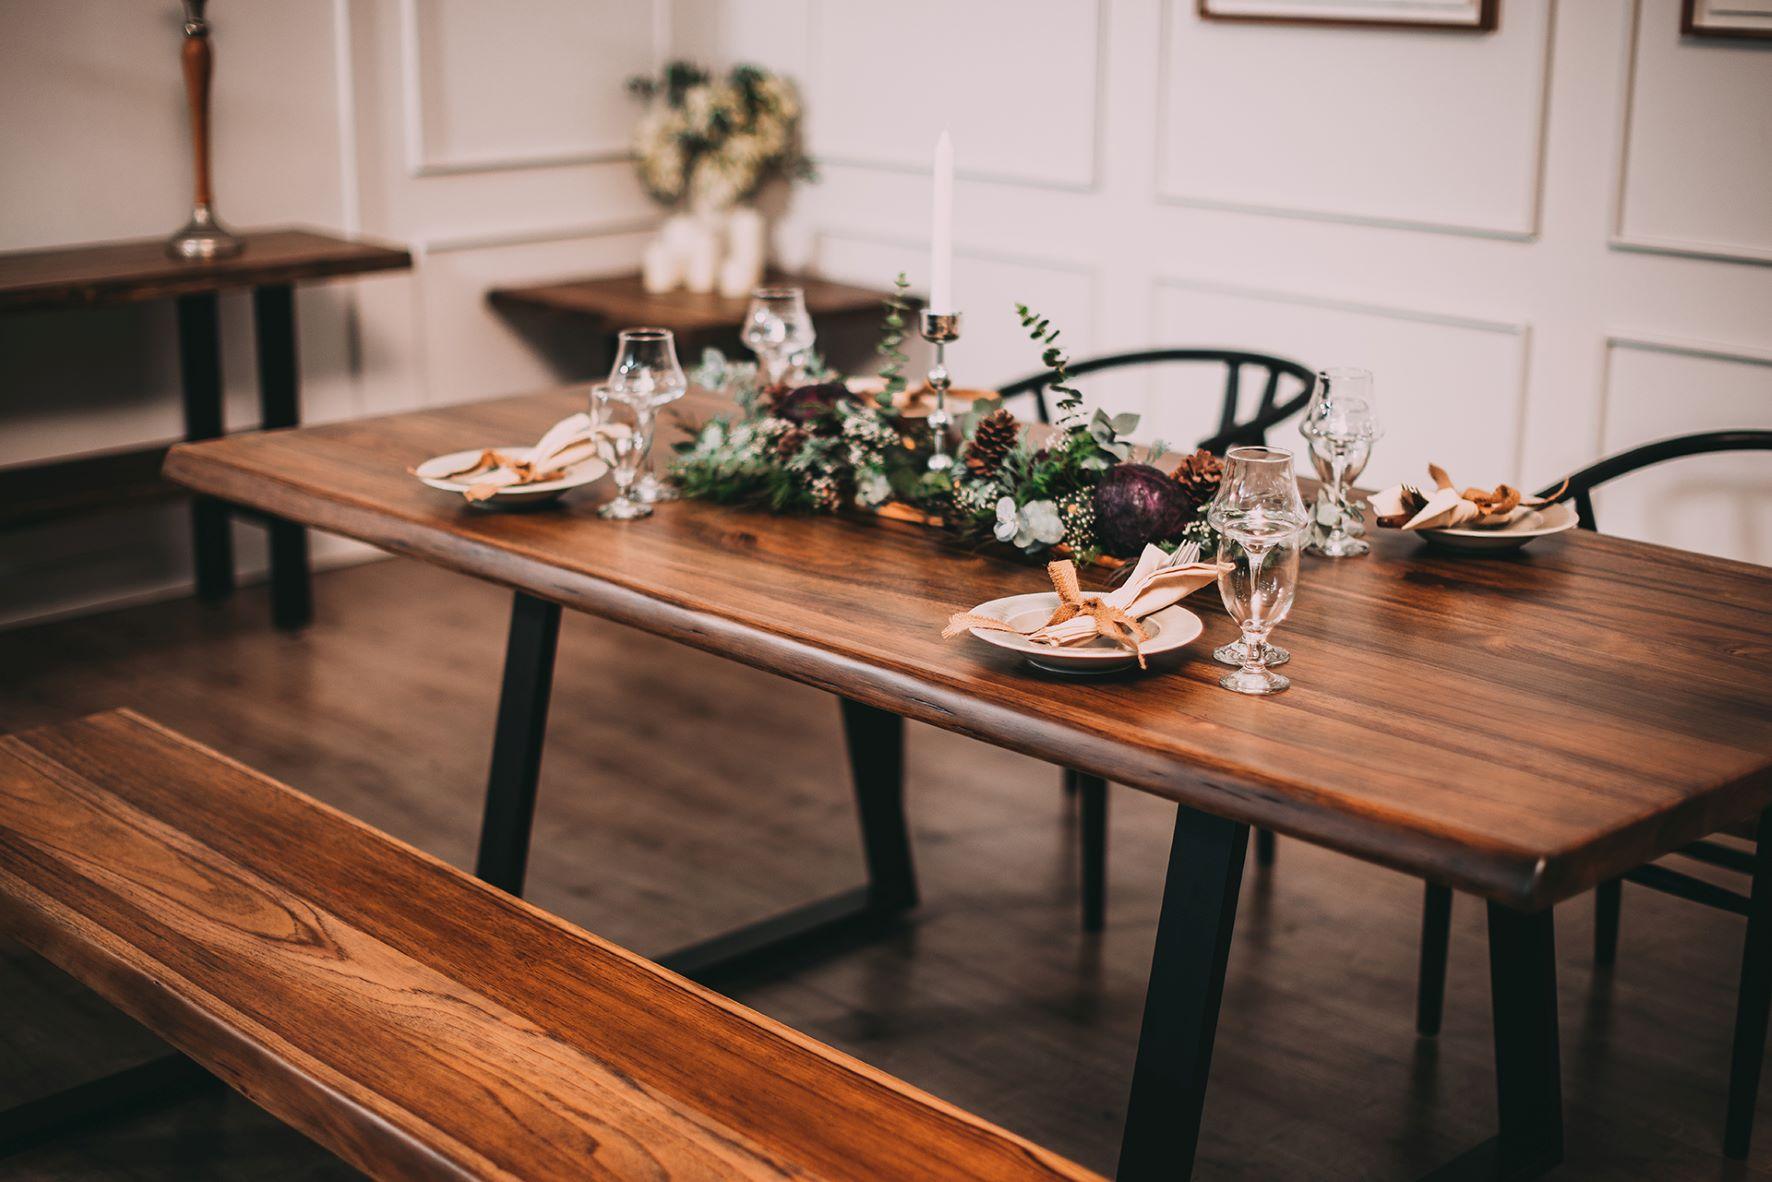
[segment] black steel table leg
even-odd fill
[[[1768,1008],[1772,1001],[1772,912],[1772,810],[1762,815],[1756,833],[1751,891],[1734,1034],[1725,1139],[1725,1155],[1738,1160],[1747,1156],[1752,1134],[1768,1024]]]
[[[1091,933],[1101,932],[1105,925],[1105,908],[1107,857],[1107,783],[1100,776],[1077,774],[1080,806],[1083,931]]]
[[[201,293],[178,297],[177,312],[185,439],[194,440],[217,438],[224,433],[220,348],[218,322],[218,300],[215,293]],[[214,600],[225,598],[234,588],[234,569],[228,511],[223,502],[197,495],[192,502],[192,529],[196,588],[199,599]]]
[[[176,1101],[197,1090],[220,1085],[220,1081],[185,1055],[174,1053],[0,1111],[0,1159],[67,1136],[89,1135],[100,1123]]]
[[[1424,901],[1418,972],[1418,998],[1416,1022],[1418,1034],[1429,1037],[1437,1036],[1441,1028],[1449,946],[1449,931],[1452,903],[1452,892],[1450,888],[1430,882],[1425,884]]]
[[[1191,1177],[1247,845],[1249,826],[1178,806],[1117,1176],[1123,1182],[1139,1182],[1144,1179],[1183,1179]]]
[[[283,284],[257,287],[253,295],[262,427],[268,429],[299,426],[298,371],[293,286]],[[267,519],[273,616],[277,628],[297,629],[311,622],[312,613],[306,529],[298,524],[273,517]]]
[[[1499,1125],[1498,1167],[1501,1177],[1532,1177],[1550,1169],[1562,1161],[1563,1139],[1553,914],[1549,907],[1530,914],[1490,901],[1488,915]]]
[[[561,606],[517,591],[514,598],[485,808],[475,869],[476,876],[514,895],[522,894],[561,616]]]
[[[865,886],[847,890],[657,957],[657,962],[707,985],[777,968],[810,954],[826,955],[860,944],[881,934],[918,902],[918,891],[903,798],[904,720],[898,715],[840,698],[849,765],[857,804],[868,880]]]
[[[1484,1182],[1538,1178],[1562,1161],[1563,1143],[1553,917],[1549,907],[1529,914],[1492,901],[1487,905],[1499,1126],[1499,1135],[1427,1175],[1434,1182]]]
[[[851,775],[856,798],[869,883],[870,906],[882,911],[906,910],[918,904],[918,893],[907,822],[903,806],[904,720],[898,715],[842,698],[841,709]]]

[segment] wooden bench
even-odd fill
[[[376,1178],[1083,1179],[1097,1175],[560,920],[129,711],[119,711],[0,738],[0,925],[272,1114]]]

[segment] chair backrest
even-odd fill
[[[1655,441],[1602,459],[1572,474],[1568,479],[1568,489],[1576,508],[1580,528],[1592,530],[1597,529],[1591,495],[1593,489],[1606,482],[1655,464],[1678,458],[1716,452],[1755,450],[1772,450],[1772,431],[1743,429],[1698,433]],[[1549,495],[1561,486],[1553,485],[1541,491],[1541,495]]]
[[[1067,369],[1073,377],[1108,369],[1168,362],[1220,364],[1227,370],[1218,430],[1196,444],[1221,455],[1228,446],[1265,443],[1266,429],[1301,411],[1307,405],[1314,380],[1314,372],[1297,362],[1267,354],[1215,348],[1176,348],[1147,350],[1110,355],[1071,363]],[[1045,392],[1049,374],[1043,373],[1015,381],[1000,389],[1004,400],[1024,395],[1034,396],[1040,422],[1051,422]],[[1246,419],[1238,420],[1241,378],[1245,367],[1266,374],[1256,413]],[[1281,383],[1285,378],[1296,382],[1299,389],[1281,394]]]

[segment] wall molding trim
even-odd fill
[[[409,177],[420,178],[596,165],[629,161],[633,158],[629,142],[571,144],[519,153],[438,158],[431,155],[427,146],[424,117],[425,87],[420,30],[420,0],[399,0],[400,68],[403,111],[403,135],[406,170]],[[661,62],[668,57],[671,26],[666,10],[669,0],[649,0],[654,60]]]
[[[1250,286],[1201,277],[1157,276],[1152,282],[1150,338],[1156,340],[1156,318],[1161,291],[1167,289],[1225,295],[1273,303],[1278,303],[1518,338],[1518,364],[1515,379],[1514,411],[1516,418],[1512,465],[1516,482],[1524,473],[1527,422],[1529,410],[1532,328],[1531,321],[1507,319],[1456,312],[1392,306],[1349,297]]]
[[[414,253],[422,256],[591,239],[654,232],[663,220],[657,216],[643,216],[600,223],[581,223],[521,229],[434,234],[416,239],[411,246]]]
[[[1006,185],[1073,193],[1100,192],[1103,172],[1109,42],[1109,5],[1103,0],[1092,0],[1095,12],[1094,82],[1090,123],[1091,133],[1089,178],[1082,182],[1061,181],[1024,175],[958,167],[955,172],[956,180]],[[856,155],[814,153],[816,165],[844,167],[909,175],[931,176],[933,166],[891,159]],[[808,70],[813,62],[821,62],[818,9],[815,4],[807,8]]]
[[[1540,64],[1535,76],[1538,88],[1534,119],[1534,142],[1524,205],[1517,224],[1496,226],[1341,210],[1305,205],[1289,205],[1186,193],[1164,187],[1168,161],[1167,138],[1172,78],[1170,47],[1174,33],[1173,5],[1192,0],[1160,0],[1156,130],[1153,157],[1156,166],[1153,177],[1154,200],[1159,204],[1218,211],[1518,242],[1536,242],[1541,234],[1556,19],[1556,0],[1547,0]]]
[[[1614,355],[1620,350],[1760,366],[1772,368],[1772,348],[1731,344],[1699,339],[1629,331],[1612,330],[1605,334],[1601,361],[1593,446],[1595,456],[1605,455],[1607,425],[1612,413]]]
[[[1636,101],[1637,65],[1641,38],[1642,0],[1632,0],[1625,41],[1621,91],[1617,104],[1619,115],[1615,156],[1615,168],[1608,245],[1612,250],[1756,265],[1772,265],[1772,246],[1712,242],[1630,233],[1625,230],[1626,206],[1631,131]]]

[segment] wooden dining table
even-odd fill
[[[1205,618],[1205,636],[1148,671],[1079,680],[1041,673],[1000,649],[939,635],[950,612],[1045,583],[1038,566],[1009,552],[971,550],[929,527],[856,515],[775,516],[696,502],[667,503],[643,521],[599,520],[600,489],[578,490],[550,510],[490,513],[420,484],[406,469],[435,453],[532,439],[585,401],[579,388],[174,447],[166,472],[193,490],[509,587],[515,598],[478,869],[494,883],[520,890],[561,608],[597,615],[833,692],[843,700],[869,872],[867,887],[693,949],[675,964],[693,974],[859,914],[878,917],[914,905],[916,889],[902,805],[902,719],[914,719],[1175,801],[1176,821],[1119,1161],[1121,1179],[1187,1177],[1193,1166],[1250,825],[1260,826],[1487,900],[1499,1134],[1446,1167],[1444,1176],[1536,1177],[1563,1155],[1552,906],[1711,833],[1761,815],[1772,801],[1772,570],[1583,531],[1540,540],[1519,553],[1478,557],[1437,552],[1415,537],[1375,530],[1367,559],[1304,559],[1295,609],[1278,634],[1293,654],[1290,691],[1261,699],[1222,691],[1209,651],[1235,631],[1209,592],[1186,602]],[[674,412],[693,421],[726,408],[710,395],[692,394]],[[1755,892],[1749,940],[1767,944],[1768,901]]]

